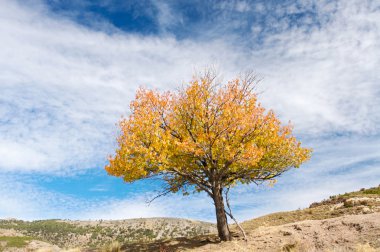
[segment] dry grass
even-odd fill
[[[56,252],[53,249],[49,248],[41,248],[37,250],[35,251],[37,252]],[[82,250],[78,248],[74,248],[72,249],[62,250],[59,252],[82,252]]]
[[[121,246],[121,244],[119,242],[115,241],[110,244],[104,247],[99,251],[104,252],[118,252],[122,251]]]
[[[342,195],[332,196],[327,200],[317,203],[313,203],[310,207],[305,209],[286,212],[275,213],[267,215],[247,221],[243,222],[242,225],[247,231],[251,231],[263,226],[276,226],[306,220],[320,220],[339,217],[346,215],[354,215],[375,212],[380,212],[380,187],[375,187],[373,188],[361,190],[356,192],[346,193]],[[235,231],[236,227],[232,226]]]
[[[368,244],[358,244],[355,249],[356,252],[379,252],[380,250],[379,248],[374,248]]]
[[[305,242],[301,243],[288,244],[277,250],[277,251],[286,252],[321,252],[321,251],[315,248],[313,244]],[[375,252],[379,252],[380,250],[375,248],[371,246],[367,243],[368,244],[357,244],[353,250],[350,248],[337,248],[324,250],[323,252]]]

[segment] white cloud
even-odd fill
[[[260,59],[259,70],[266,76],[265,81],[266,92],[262,97],[266,104],[270,105],[285,119],[294,121],[299,131],[310,133],[330,132],[337,131],[342,132],[346,131],[358,133],[369,134],[378,132],[379,113],[375,111],[380,104],[380,80],[376,70],[380,65],[379,44],[380,14],[378,10],[365,4],[359,7],[356,5],[356,1],[340,1],[338,9],[329,23],[322,24],[320,28],[306,32],[302,29],[293,29],[266,38],[264,49],[253,53],[253,58]],[[320,11],[323,12],[325,6],[320,6]]]
[[[112,145],[116,132],[115,124],[121,115],[128,113],[128,106],[138,86],[142,85],[164,89],[180,84],[190,76],[194,67],[220,60],[235,59],[233,53],[222,44],[216,42],[199,45],[190,41],[179,42],[171,38],[163,38],[132,36],[121,32],[109,35],[84,28],[64,19],[41,10],[18,6],[15,2],[7,2],[1,10],[2,21],[0,25],[2,36],[0,47],[6,49],[0,51],[1,56],[0,63],[2,74],[0,78],[2,93],[0,93],[2,122],[0,127],[3,149],[7,149],[5,142],[15,141],[20,146],[18,160],[14,160],[16,149],[9,150],[3,163],[1,169],[11,169],[22,166],[24,170],[33,170],[36,166],[45,171],[55,171],[72,167],[76,169],[89,168],[103,162],[108,154],[112,153]],[[49,158],[35,158],[36,164],[29,167],[29,160],[21,155],[22,149],[33,149],[37,156]],[[15,164],[6,166],[13,160]],[[217,53],[224,50],[224,54]]]
[[[214,221],[214,216],[213,218],[214,210],[211,201],[203,195],[199,195],[187,197],[183,197],[180,195],[173,195],[158,199],[150,204],[147,203],[148,195],[144,196],[140,195],[138,196],[133,196],[128,199],[121,199],[106,201],[94,202],[90,209],[84,209],[84,211],[80,212],[78,216],[82,219],[122,219],[147,217],[165,217],[188,218],[210,221]]]
[[[236,4],[236,10],[239,12],[246,12],[250,10],[251,8],[249,4],[245,1],[238,1]]]
[[[379,13],[371,6],[365,8],[341,3],[333,21],[306,34],[303,29],[287,30],[279,34],[267,36],[263,47],[250,53],[247,49],[231,46],[219,40],[209,42],[179,41],[169,37],[143,37],[120,32],[109,35],[99,31],[93,31],[50,13],[42,6],[38,8],[24,7],[10,1],[2,3],[0,29],[2,34],[0,67],[2,72],[0,79],[2,108],[0,112],[2,119],[0,126],[2,149],[7,149],[5,142],[16,142],[21,150],[33,150],[36,156],[33,165],[29,165],[30,157],[21,155],[15,160],[15,148],[10,149],[1,165],[2,169],[13,169],[17,166],[23,169],[53,171],[65,168],[85,169],[98,165],[112,150],[112,140],[115,136],[116,128],[114,124],[122,114],[128,113],[128,105],[139,85],[169,89],[189,79],[194,68],[214,63],[218,63],[226,78],[250,66],[266,77],[261,87],[265,92],[261,97],[266,106],[273,108],[286,121],[290,119],[295,122],[297,131],[304,134],[343,131],[369,134],[378,131],[379,113],[375,110],[379,105],[379,77],[374,74],[380,65],[379,48]],[[320,11],[327,7],[323,4]]]
[[[0,219],[5,218],[17,218],[26,220],[66,218],[83,220],[92,219],[120,219],[137,218],[160,217],[194,218],[213,221],[213,208],[210,200],[203,195],[197,195],[186,197],[179,195],[174,195],[157,199],[150,204],[146,202],[153,197],[154,193],[132,194],[125,198],[115,198],[111,196],[108,198],[86,198],[63,194],[56,191],[46,189],[38,185],[35,180],[24,176],[10,175],[0,174]]]
[[[172,13],[175,12],[167,2],[163,1],[152,1],[152,4],[157,8],[158,12],[157,19],[159,29],[160,27],[160,32],[164,34],[168,34],[169,37],[170,35],[167,30],[179,24],[183,23],[182,17],[177,13]]]
[[[26,169],[25,164],[28,164],[28,169],[39,169],[41,163],[46,162],[47,157],[41,153],[36,151],[31,148],[29,148],[23,144],[11,142],[0,142],[0,156],[2,157],[0,161],[0,167],[4,167],[6,169],[11,169],[9,170],[18,169]],[[23,157],[21,159],[20,157],[21,152]]]
[[[79,202],[69,196],[48,191],[33,184],[27,178],[16,175],[8,175],[0,174],[0,218],[16,218],[28,220],[37,219],[59,218],[63,218],[68,215],[72,217],[76,215],[70,215],[69,209],[71,209]]]
[[[103,165],[108,154],[112,154],[116,128],[115,124],[122,114],[128,113],[128,106],[139,84],[162,89],[172,89],[190,78],[194,69],[216,63],[226,79],[248,68],[252,68],[265,77],[260,86],[262,101],[266,107],[274,109],[284,121],[290,120],[294,122],[297,135],[302,135],[305,145],[315,148],[315,155],[306,168],[284,178],[284,183],[291,181],[290,186],[280,185],[284,191],[269,194],[260,192],[258,197],[246,190],[240,201],[236,201],[238,215],[242,220],[252,216],[248,213],[264,213],[289,207],[306,206],[309,202],[343,190],[352,190],[374,184],[380,177],[377,161],[380,118],[380,78],[377,72],[380,67],[380,5],[374,1],[353,1],[317,2],[316,17],[321,23],[318,27],[300,26],[293,27],[286,18],[276,25],[282,29],[276,34],[265,34],[261,45],[255,44],[256,33],[264,34],[265,29],[253,28],[254,35],[250,49],[240,46],[248,42],[237,39],[234,34],[210,41],[178,40],[169,36],[161,37],[134,35],[115,30],[111,34],[92,30],[49,12],[43,4],[23,5],[14,1],[2,1],[0,11],[0,156],[0,171],[36,172],[54,174],[74,174],[81,170]],[[70,217],[91,218],[117,218],[136,217],[135,213],[141,213],[144,217],[162,215],[209,219],[198,210],[213,209],[206,198],[184,198],[181,206],[175,205],[182,197],[169,198],[147,208],[141,199],[102,201],[84,201],[81,209],[75,208],[80,199],[45,191],[41,188],[18,183],[15,187],[3,184],[0,188],[0,217],[11,215],[24,218]],[[257,5],[245,10],[268,10],[267,6]],[[332,136],[336,133],[347,135],[331,140],[320,136]],[[299,12],[294,4],[286,11]],[[346,169],[348,174],[342,176],[339,172]],[[171,16],[164,24],[176,18]]]
[[[314,160],[301,168],[295,169],[281,177],[278,182],[273,188],[252,186],[241,186],[231,189],[230,201],[235,217],[242,221],[273,212],[292,210],[306,207],[313,202],[327,198],[331,195],[347,192],[378,185],[380,174],[380,163],[378,145],[379,139],[371,139],[364,143],[360,142],[356,143],[358,139],[342,140],[331,139],[322,141],[314,140],[315,151]],[[203,194],[197,194],[186,197],[180,195],[170,195],[158,199],[149,205],[145,202],[153,197],[154,192],[129,194],[122,198],[116,198],[111,195],[106,198],[91,197],[87,198],[64,194],[38,186],[38,181],[24,176],[0,174],[0,218],[16,217],[23,219],[69,218],[74,219],[118,219],[152,217],[173,217],[204,220],[214,222],[214,207],[210,198]],[[105,188],[96,185],[95,190]],[[140,186],[144,186],[143,182]]]

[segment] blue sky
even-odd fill
[[[179,217],[215,221],[212,202],[203,194],[188,196],[170,195],[147,205],[146,200],[152,197],[160,187],[157,181],[140,181],[133,184],[124,184],[120,179],[107,176],[103,168],[109,155],[115,150],[116,124],[120,117],[129,113],[129,104],[139,86],[171,90],[191,79],[193,73],[211,65],[217,66],[222,78],[227,80],[246,70],[252,69],[264,79],[258,87],[263,105],[274,110],[283,122],[292,121],[295,126],[295,134],[305,145],[314,149],[313,157],[307,164],[284,175],[274,187],[238,186],[232,190],[231,203],[238,219],[244,220],[275,211],[296,209],[334,194],[377,185],[380,180],[380,78],[377,73],[380,68],[380,2],[363,0],[305,1],[122,1],[30,0],[24,1],[2,0],[0,7],[0,218],[14,217],[24,219],[62,218],[83,219],[116,219],[161,216]]]

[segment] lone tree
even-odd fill
[[[229,188],[237,184],[261,183],[267,181],[274,182],[276,177],[293,167],[298,167],[310,157],[311,149],[302,148],[300,142],[292,135],[292,125],[282,126],[272,110],[266,111],[257,100],[257,95],[254,90],[256,82],[255,75],[249,74],[235,79],[224,85],[217,83],[214,73],[206,73],[200,77],[196,77],[187,85],[175,92],[160,92],[141,88],[137,92],[135,100],[130,105],[131,113],[128,117],[121,120],[119,124],[121,132],[118,138],[118,147],[114,156],[109,158],[109,164],[105,168],[110,175],[121,177],[127,182],[158,176],[165,181],[166,186],[161,195],[181,191],[186,195],[191,191],[198,192],[204,191],[211,197],[215,205],[218,234],[222,241],[232,240],[226,216],[233,218],[227,196]]]

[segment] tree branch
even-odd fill
[[[228,210],[227,212],[225,209],[225,212],[236,224],[242,233],[244,237],[244,239],[247,243],[248,240],[245,232],[243,228],[242,227],[234,217],[232,214],[232,211],[230,207],[228,195],[230,188],[231,187],[227,187],[226,191],[225,192],[225,197],[226,203]]]
[[[211,197],[212,197],[212,193],[210,189],[211,189],[211,185],[208,185],[205,181],[194,174],[190,174],[182,172],[179,170],[173,167],[174,168],[171,168],[174,172],[183,177],[187,179],[191,182],[199,187],[203,190]],[[199,182],[197,179],[198,177],[200,180]]]
[[[170,193],[174,191],[178,191],[182,188],[188,185],[190,183],[186,182],[183,182],[183,183],[176,185],[174,185],[170,186],[170,185],[157,195],[150,199],[145,202],[149,205],[155,200],[160,197],[165,196]]]
[[[148,206],[155,200],[160,197],[165,196],[171,192],[170,188],[168,189],[166,189],[162,192],[150,199],[145,202],[148,203]]]

